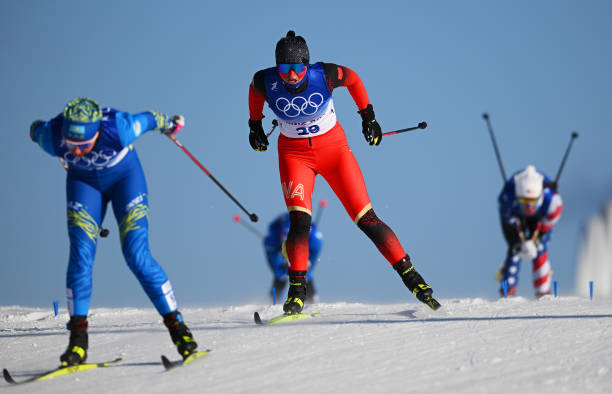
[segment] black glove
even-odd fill
[[[249,141],[252,148],[257,151],[262,152],[266,151],[269,144],[265,133],[262,124],[261,120],[256,121],[249,119],[248,123],[250,128]]]
[[[358,111],[362,118],[362,123],[363,133],[366,140],[370,145],[379,145],[382,139],[382,134],[380,126],[376,120],[372,105],[368,104],[366,108]]]

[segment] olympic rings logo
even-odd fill
[[[101,169],[108,165],[111,160],[115,157],[117,152],[112,150],[105,151],[92,151],[85,156],[81,157],[77,157],[69,151],[64,154],[63,159],[68,163],[78,167],[85,168],[96,168]]]
[[[305,115],[311,115],[315,114],[324,102],[324,98],[322,94],[315,92],[310,95],[307,100],[304,96],[297,96],[290,100],[284,97],[278,98],[275,103],[278,110],[282,112],[286,116],[290,118],[296,117],[302,114]]]

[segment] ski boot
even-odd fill
[[[507,289],[506,295],[504,292],[503,286],[499,291],[500,295],[501,298],[505,298],[507,295],[507,298],[511,298],[514,297],[517,291],[518,288],[519,287],[515,286]]]
[[[289,288],[287,301],[283,304],[283,309],[286,315],[298,314],[302,311],[306,297],[307,290],[306,287],[307,284],[305,279],[306,271],[289,271]]]
[[[171,337],[171,339],[176,346],[178,352],[184,359],[196,351],[197,345],[190,330],[185,324],[183,320],[182,315],[178,310],[174,312],[163,314],[164,324],[168,329]]]
[[[435,311],[442,306],[432,296],[433,292],[432,288],[428,285],[419,273],[415,269],[410,260],[408,255],[401,260],[393,265],[393,267],[398,273],[406,286],[416,297],[420,301],[426,304]]]
[[[88,328],[87,316],[71,316],[70,320],[67,326],[70,331],[70,335],[69,344],[65,352],[60,357],[61,367],[66,367],[73,366],[84,363],[87,357],[88,339],[87,327]]]

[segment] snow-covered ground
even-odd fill
[[[252,313],[258,309],[265,319],[280,313],[281,306],[246,305],[210,308],[185,308],[183,313],[201,347],[214,349],[212,354],[181,369],[165,372],[159,360],[161,354],[179,358],[160,319],[153,309],[93,309],[90,318],[90,338],[89,361],[104,361],[120,356],[125,360],[120,365],[8,388],[13,393],[39,392],[64,394],[68,392],[93,393],[351,393],[608,393],[612,392],[612,301],[574,297],[546,297],[538,301],[524,298],[490,301],[479,299],[442,299],[443,308],[435,312],[417,302],[388,305],[323,303],[307,307],[311,311],[322,311],[319,317],[279,325],[255,326]],[[17,381],[55,366],[68,341],[65,312],[56,317],[48,310],[10,306],[0,307],[0,367],[9,369]],[[5,390],[9,385],[2,380],[0,386]]]

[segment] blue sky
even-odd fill
[[[55,116],[72,97],[88,96],[107,106],[134,113],[150,109],[185,115],[187,124],[177,137],[246,208],[261,218],[255,225],[263,233],[269,221],[285,209],[279,182],[275,132],[267,153],[253,152],[248,143],[248,86],[255,71],[273,65],[276,41],[291,28],[307,39],[312,60],[342,64],[359,72],[384,132],[428,121],[427,131],[385,137],[379,147],[370,147],[363,139],[357,108],[345,88],[333,91],[337,112],[363,173],[375,211],[392,228],[439,298],[496,297],[498,284],[492,279],[506,252],[497,216],[496,201],[502,182],[482,113],[489,112],[508,175],[531,163],[554,178],[572,131],[580,132],[559,183],[566,208],[549,245],[551,263],[562,294],[573,294],[576,258],[584,224],[612,195],[612,131],[612,53],[610,49],[612,3],[604,1],[497,1],[377,2],[360,5],[346,1],[285,4],[183,1],[173,2],[152,1],[60,2],[6,0],[0,3],[0,70],[4,152],[0,157],[2,176],[0,246],[2,251],[0,304],[49,305],[56,298],[64,305],[68,241],[65,220],[65,173],[60,164],[27,138],[30,122]],[[135,142],[149,185],[151,250],[168,273],[181,305],[223,305],[265,301],[272,278],[259,240],[231,218],[241,211],[171,141],[155,132]],[[413,299],[384,258],[352,222],[324,180],[318,177],[313,200],[329,200],[319,225],[326,239],[315,276],[322,301],[400,302]],[[94,271],[92,306],[151,305],[122,259],[116,224],[110,211],[104,223],[112,235],[100,241]],[[530,265],[523,265],[519,295],[532,296]],[[269,128],[273,113],[266,108],[264,126]]]

